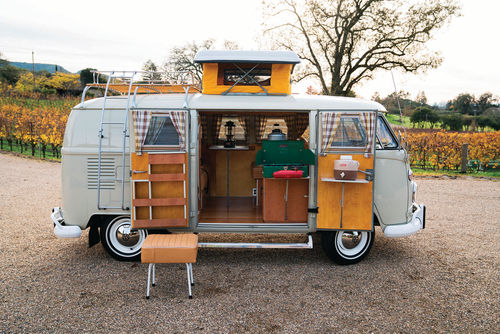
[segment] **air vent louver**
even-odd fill
[[[100,176],[101,180],[100,185],[101,189],[107,189],[111,190],[115,189],[116,176],[115,163],[115,158],[101,158],[101,171]],[[87,158],[87,169],[88,185],[88,189],[97,189],[98,179],[98,158]]]

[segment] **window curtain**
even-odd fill
[[[203,138],[203,137],[207,138],[206,137],[208,133],[208,115],[202,114],[200,114],[200,117],[199,117],[201,125],[202,131],[201,137]]]
[[[340,118],[340,114],[333,112],[323,112],[321,120],[322,122],[322,136],[321,155],[325,155],[328,148],[328,144],[330,143],[335,132],[339,124]]]
[[[256,138],[257,142],[262,142],[262,137],[265,131],[266,126],[267,122],[267,117],[263,115],[259,115],[257,116],[256,117]]]
[[[367,138],[367,143],[365,148],[365,152],[370,153],[372,152],[373,140],[374,136],[375,124],[375,113],[373,112],[362,112],[361,115],[361,120],[363,127],[364,127]]]
[[[184,148],[185,138],[185,112],[183,111],[170,111],[169,113],[173,124],[176,130],[179,137],[179,145],[182,150]]]
[[[138,155],[142,155],[142,149],[147,132],[150,123],[151,117],[151,111],[136,111],[133,113],[133,117],[134,129],[135,139],[136,151]]]
[[[250,132],[249,129],[250,125],[249,117],[247,116],[239,116],[238,119],[240,123],[244,130],[245,142],[248,142],[248,136]]]
[[[222,115],[213,115],[212,122],[212,143],[215,145],[217,145],[219,136],[220,135],[222,119]]]
[[[300,137],[304,132],[309,124],[309,115],[302,113],[297,113],[297,114],[285,116],[285,120],[287,127],[288,131],[287,135],[289,140],[294,140]]]

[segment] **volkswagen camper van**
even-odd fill
[[[104,72],[107,82],[90,84],[84,91],[81,103],[74,107],[68,119],[62,150],[62,207],[55,207],[52,214],[55,236],[80,238],[82,230],[89,228],[89,246],[100,242],[111,256],[119,260],[133,260],[139,257],[144,239],[151,233],[239,233],[242,243],[200,242],[199,247],[281,248],[313,248],[311,233],[320,233],[322,247],[330,259],[339,264],[353,264],[364,258],[373,246],[376,225],[386,237],[403,237],[416,233],[425,226],[425,206],[416,203],[416,185],[413,180],[407,153],[384,116],[386,110],[381,104],[356,98],[291,94],[291,74],[299,59],[295,53],[286,51],[199,51],[194,60],[203,67],[202,83],[191,83],[178,76],[174,84],[171,74],[161,82],[153,80],[146,81],[140,72]],[[304,234],[304,241],[297,243],[245,243],[246,233]],[[85,100],[86,91],[91,87],[103,89],[103,97]]]

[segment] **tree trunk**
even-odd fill
[[[31,153],[34,158],[36,151],[36,143],[32,142],[31,143]]]

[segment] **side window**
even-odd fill
[[[377,143],[376,148],[378,149],[393,148],[397,148],[398,144],[394,137],[392,135],[386,124],[383,120],[382,117],[378,117],[377,124]]]
[[[159,116],[152,116],[146,136],[144,143],[144,146],[179,146],[179,136],[171,120],[170,116],[166,115]]]
[[[354,116],[341,116],[339,124],[334,133],[331,143],[332,148],[345,147],[358,148],[367,146],[367,138],[365,130],[361,123],[360,117]]]

